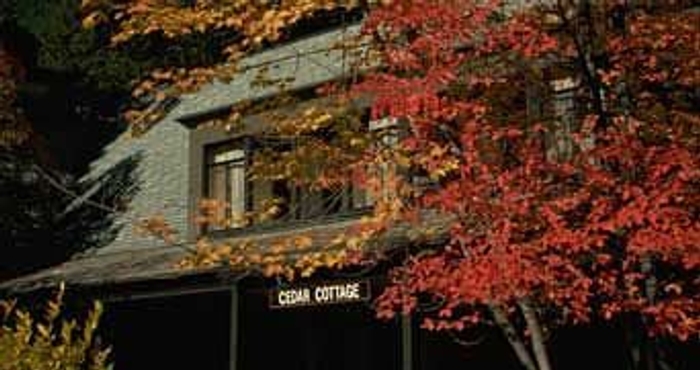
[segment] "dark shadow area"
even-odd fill
[[[139,191],[140,185],[136,170],[141,160],[141,154],[136,154],[124,159],[96,178],[79,185],[78,190],[81,196],[73,199],[64,211],[62,228],[67,239],[65,243],[68,253],[72,254],[84,251],[89,248],[101,247],[113,241],[119,231],[120,227],[114,225],[114,219],[117,214],[126,210],[134,196]],[[112,209],[104,209],[97,205],[103,205]],[[68,244],[73,244],[72,249]]]
[[[415,331],[414,349],[414,361],[416,361],[415,370],[450,370],[463,368],[480,369],[521,370],[522,368],[509,346],[498,330],[485,326],[475,328],[467,332],[457,333],[437,332],[420,329],[417,324],[413,326]]]
[[[42,150],[47,153],[51,165],[77,178],[87,173],[89,164],[100,156],[104,147],[127,129],[126,124],[118,121],[119,112],[125,100],[123,92],[100,91],[96,87],[80,83],[80,76],[66,72],[38,68],[30,71],[27,81],[20,86],[21,102],[25,109],[27,119],[31,122],[37,134],[43,138]]]
[[[140,300],[128,302],[108,303],[102,321],[101,334],[104,341],[113,347],[115,370],[191,369],[228,370],[228,351],[230,324],[230,296],[228,292],[221,292]]]
[[[582,369],[616,370],[625,368],[625,362],[626,350],[622,331],[610,322],[609,325],[601,324],[564,328],[555,332],[550,339],[550,354],[553,368]]]
[[[94,180],[80,185],[74,184],[69,177],[43,169],[27,156],[6,154],[0,156],[0,245],[3,249],[0,261],[0,280],[7,279],[60,263],[76,253],[106,244],[114,238],[118,230],[113,224],[115,213],[124,209],[138,189],[135,170],[140,160],[139,156],[132,156],[122,161]]]
[[[94,182],[80,185],[77,180],[88,172],[90,163],[100,156],[105,145],[114,139],[127,128],[117,118],[129,95],[125,85],[112,75],[101,74],[114,58],[97,50],[99,36],[80,29],[75,16],[78,2],[0,1],[0,44],[16,58],[20,72],[17,81],[17,107],[31,127],[29,138],[18,146],[0,148],[0,280],[8,279],[65,261],[73,254],[101,244],[114,235],[112,224],[114,213],[89,204],[86,199],[121,211],[137,188],[132,173],[139,160],[135,157],[124,160]],[[97,76],[116,83],[99,85]],[[121,75],[128,75],[124,66]]]
[[[449,370],[463,368],[517,370],[524,369],[503,336],[498,329],[491,327],[481,327],[458,335],[463,344],[458,344],[454,334],[421,330],[417,336],[417,365],[414,369],[423,370]],[[602,370],[634,369],[628,362],[630,353],[624,330],[618,321],[613,321],[580,326],[556,329],[548,338],[547,343],[552,369],[587,370],[593,369]],[[683,343],[668,339],[656,338],[656,355],[662,356],[668,370],[692,370],[700,368],[700,358],[697,354],[700,347],[698,341]],[[648,369],[642,363],[640,369]]]

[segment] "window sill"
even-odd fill
[[[230,237],[235,237],[281,231],[289,231],[306,227],[327,224],[355,219],[358,219],[372,212],[372,207],[366,207],[358,209],[326,216],[321,216],[313,218],[292,220],[281,220],[277,221],[273,220],[259,224],[249,226],[245,227],[206,231],[199,235],[215,239]]]

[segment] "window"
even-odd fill
[[[363,196],[363,200],[366,206],[370,206],[374,204],[379,200],[389,200],[391,196],[395,193],[397,177],[397,167],[392,158],[391,151],[396,149],[399,143],[399,130],[396,118],[386,118],[369,121],[368,128],[376,137],[376,144],[375,151],[377,154],[379,161],[371,166],[367,170],[368,184]]]
[[[552,109],[553,129],[549,139],[547,156],[551,159],[562,160],[570,159],[574,155],[575,144],[573,138],[573,134],[575,130],[576,108],[575,101],[576,83],[572,77],[558,79],[551,81],[551,86],[553,94]]]
[[[214,148],[207,153],[207,185],[206,197],[219,202],[218,206],[214,215],[214,224],[222,228],[238,228],[246,225],[245,215],[247,210],[246,191],[246,153],[244,149],[229,144]]]
[[[369,205],[363,191],[352,186],[338,186],[334,188],[316,189],[297,184],[287,179],[275,179],[259,176],[252,176],[251,159],[254,151],[270,150],[279,151],[290,150],[293,145],[289,142],[266,140],[245,139],[214,146],[206,149],[207,164],[206,168],[205,197],[216,201],[218,205],[211,228],[215,230],[242,228],[248,226],[281,224],[295,221],[321,219],[332,216],[347,214],[361,211]]]

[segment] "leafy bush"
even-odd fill
[[[103,309],[100,303],[96,301],[81,325],[74,319],[61,319],[61,311],[63,303],[63,286],[55,296],[47,302],[42,317],[38,317],[27,310],[18,308],[14,300],[0,300],[0,370],[107,370],[109,367],[106,362],[109,349],[100,348],[96,342],[95,332]]]

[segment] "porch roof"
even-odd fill
[[[68,286],[92,288],[149,281],[168,280],[210,273],[216,270],[221,270],[221,267],[199,268],[181,268],[176,265],[195,249],[194,243],[182,243],[140,249],[136,248],[105,253],[82,253],[61,264],[23,276],[0,283],[0,292],[20,293],[58,286],[62,282]],[[313,252],[318,250],[356,223],[356,220],[345,220],[340,222],[318,224],[290,229],[247,234],[245,235],[219,238],[233,244],[239,242],[251,242],[263,253],[282,239],[306,234],[313,240],[313,245],[309,250]]]
[[[228,276],[244,273],[241,271],[232,271],[222,266],[183,269],[176,265],[194,250],[194,242],[157,247],[117,251],[110,253],[84,253],[58,265],[21,277],[0,283],[0,292],[13,293],[23,293],[57,286],[63,282],[69,287],[96,289],[113,286],[153,282],[161,282],[220,273],[225,268]],[[279,244],[282,240],[300,236],[308,236],[312,242],[311,246],[301,251],[284,251],[292,259],[298,258],[306,254],[326,250],[339,235],[355,233],[360,221],[356,217],[332,222],[313,223],[305,225],[295,225],[290,228],[255,232],[238,236],[224,237],[217,239],[232,244],[246,242],[252,244],[263,255],[272,255],[274,246]],[[434,244],[442,241],[446,235],[449,222],[446,217],[424,217],[420,226],[405,224],[395,225],[385,234],[373,242],[378,250],[386,250],[416,243]]]

